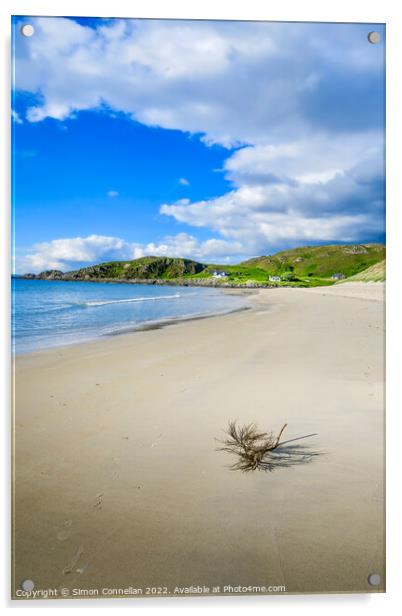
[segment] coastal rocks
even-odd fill
[[[188,259],[180,258],[158,257],[145,257],[140,259],[132,261],[127,268],[124,268],[124,277],[129,279],[136,278],[152,279],[167,278],[175,278],[187,275],[192,275],[197,274],[205,270],[207,266],[201,263]]]
[[[36,275],[28,275],[29,277],[38,279],[51,280],[61,280],[64,278],[64,274],[62,271],[58,270],[47,270],[35,276]]]
[[[368,252],[367,248],[363,245],[355,245],[345,249],[345,254],[357,255],[358,254],[367,254]]]

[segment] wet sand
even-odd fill
[[[102,596],[103,589],[128,588],[166,587],[169,593],[185,587],[264,586],[285,586],[288,592],[361,592],[384,589],[383,431],[384,427],[384,312],[382,283],[346,283],[325,288],[260,290],[250,296],[251,310],[140,332],[18,357],[16,361],[14,585],[15,592],[26,578],[34,581],[36,589],[94,589],[93,596]],[[315,433],[313,437],[287,444],[288,465],[247,474],[228,470],[235,458],[215,450],[229,420],[257,423],[263,429],[277,431],[287,421],[284,441]],[[375,590],[366,582],[369,573],[379,573],[383,581]]]

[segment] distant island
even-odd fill
[[[58,270],[47,270],[37,274],[26,274],[20,277],[25,279],[42,280],[101,282],[112,282],[171,285],[229,287],[244,287],[248,288],[292,286],[305,287],[330,285],[343,280],[380,281],[385,280],[385,245],[376,243],[368,244],[307,246],[279,252],[271,256],[255,257],[235,265],[207,264],[183,258],[149,256],[127,261],[107,262],[66,272]]]

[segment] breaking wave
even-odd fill
[[[161,300],[181,298],[181,293],[176,293],[178,294],[150,297],[142,297],[125,299],[113,300],[100,300],[84,302],[83,306],[90,307],[95,307],[107,305],[111,304],[115,304],[135,302],[140,302]]]

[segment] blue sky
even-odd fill
[[[16,272],[37,271],[53,267],[66,270],[104,260],[136,258],[146,254],[181,256],[212,262],[232,262],[294,246],[322,243],[384,241],[384,44],[369,45],[366,34],[375,28],[385,38],[384,26],[357,24],[302,24],[124,20],[97,20],[18,17],[14,25],[13,182]],[[21,23],[33,23],[36,32],[30,39],[20,36]]]

